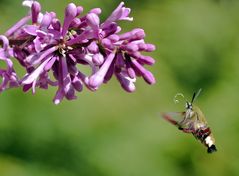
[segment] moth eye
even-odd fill
[[[189,108],[189,104],[187,102],[185,105],[186,110],[187,109]]]

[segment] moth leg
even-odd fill
[[[190,133],[194,132],[193,128],[192,127],[191,129],[189,124],[179,124],[179,125],[178,129],[183,131],[185,133]]]
[[[184,128],[179,129],[181,130],[185,133],[193,133],[194,131],[195,130]]]

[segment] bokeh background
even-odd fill
[[[129,176],[176,176],[193,175],[197,176],[226,175],[235,176],[239,175],[239,113],[238,109],[239,101],[239,0],[125,0],[126,6],[132,8],[133,23],[126,22],[120,23],[125,32],[136,27],[144,28],[147,34],[146,41],[157,45],[157,51],[151,54],[158,62],[150,69],[154,74],[158,82],[152,86],[147,85],[142,79],[138,79],[136,92],[131,94],[124,92],[115,78],[96,92],[90,92],[86,90],[79,94],[76,101],[64,101],[56,107],[52,102],[55,89],[45,90],[38,90],[34,97],[30,92],[25,94],[19,89],[8,90],[0,95],[0,176]],[[193,92],[200,88],[204,89],[196,102],[206,115],[217,142],[218,152],[211,155],[206,153],[206,148],[188,134],[183,134],[160,117],[161,112],[183,110],[183,104],[174,105],[173,98],[176,93],[181,92],[190,100]],[[85,6],[85,12],[94,7],[101,7],[103,11],[102,20],[104,20],[118,4],[119,0],[63,0],[40,0],[44,11],[56,11],[62,20],[65,6],[70,2]],[[2,33],[19,19],[26,14],[27,9],[22,7],[20,0],[0,0],[0,32]]]

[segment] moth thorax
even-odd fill
[[[187,109],[186,114],[186,118],[189,118],[193,117],[194,113],[195,112],[191,109]]]

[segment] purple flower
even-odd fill
[[[107,65],[108,73],[107,72],[104,74],[103,81],[98,81],[96,85],[91,83],[95,81],[90,81],[90,87],[95,90],[104,82],[105,83],[110,80],[114,73],[121,85],[126,91],[131,92],[135,90],[136,75],[143,77],[145,81],[149,84],[155,84],[155,79],[152,73],[144,68],[143,65],[153,65],[155,61],[149,56],[145,56],[139,53],[142,51],[146,52],[150,52],[155,50],[155,46],[151,44],[146,44],[144,41],[145,34],[143,29],[135,29],[131,31],[120,35],[116,35],[116,32],[110,35],[105,38],[101,39],[101,47],[105,48],[105,50],[117,53],[115,58]],[[90,80],[98,76],[101,69],[99,71],[90,77]],[[107,63],[109,62],[104,61]]]
[[[116,23],[122,20],[131,21],[134,19],[129,16],[131,9],[125,7],[123,1],[102,24],[100,21],[101,8],[96,8],[91,10],[82,17],[83,7],[70,3],[65,9],[64,20],[62,24],[54,12],[50,12],[42,13],[40,3],[32,0],[24,0],[23,5],[30,8],[29,13],[6,31],[5,36],[0,36],[0,40],[3,47],[0,50],[0,60],[4,61],[7,67],[4,69],[0,69],[0,75],[2,79],[2,83],[0,86],[0,91],[16,86],[22,86],[24,91],[32,90],[34,94],[37,87],[46,89],[50,86],[57,86],[58,89],[53,100],[55,104],[58,104],[65,98],[69,100],[76,99],[76,92],[81,92],[85,85],[89,90],[96,91],[103,83],[107,83],[114,75],[120,83],[123,89],[129,92],[133,92],[136,88],[135,83],[138,76],[142,76],[145,81],[149,84],[154,84],[155,80],[154,75],[143,66],[148,65],[153,65],[155,61],[149,56],[142,55],[141,52],[151,52],[155,50],[155,46],[144,42],[145,34],[143,29],[135,29],[120,35],[121,27]],[[12,60],[13,56],[26,71],[24,78],[18,79],[13,67]],[[84,65],[92,70],[90,75],[85,74],[77,65]]]
[[[129,8],[125,8],[124,6],[124,2],[121,2],[119,5],[106,20],[102,25],[101,27],[104,28],[108,27],[110,24],[119,20],[122,20],[133,21],[133,18],[132,17],[128,17],[129,13],[130,15],[131,9]]]
[[[31,53],[26,59],[27,63],[30,65],[37,66],[34,70],[26,75],[22,80],[21,84],[29,88],[30,84],[35,94],[35,87],[42,85],[39,83],[45,82],[45,88],[49,82],[49,84],[54,85],[49,78],[48,73],[51,70],[53,70],[55,79],[57,80],[58,90],[54,99],[54,101],[57,105],[65,96],[68,99],[76,99],[75,90],[80,91],[82,90],[82,81],[78,80],[77,73],[73,72],[71,74],[68,67],[73,67],[74,69],[76,63],[71,59],[75,56],[68,51],[73,51],[72,47],[66,45],[68,29],[71,23],[78,13],[78,9],[75,5],[71,3],[67,7],[65,11],[65,18],[63,26],[60,25],[59,20],[56,19],[54,13],[47,13],[44,15],[41,23],[37,29],[33,27],[29,26],[28,27],[27,33],[35,37],[33,41],[35,52]],[[43,78],[42,75],[46,75]]]
[[[13,64],[10,58],[11,56],[12,58],[12,49],[9,48],[9,42],[7,38],[5,36],[1,35],[0,36],[0,40],[1,40],[3,44],[3,48],[0,48],[0,60],[6,63],[7,68],[5,69],[0,68],[0,75],[2,79],[2,81],[0,85],[0,92],[8,88],[10,88],[18,86],[18,79],[16,74],[13,68]]]
[[[103,82],[107,72],[108,72],[109,69],[115,57],[115,53],[113,52],[111,53],[107,56],[107,57],[105,61],[97,72],[92,75],[89,79],[89,83],[88,83],[90,87],[94,90],[98,89],[98,88]]]

